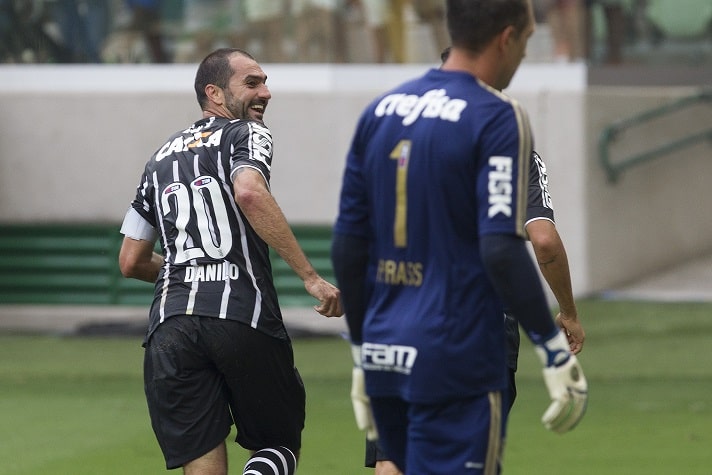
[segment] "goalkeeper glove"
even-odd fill
[[[352,353],[354,364],[352,375],[351,399],[357,426],[361,430],[366,432],[366,436],[369,441],[373,441],[377,439],[378,435],[370,403],[370,400],[365,391],[365,377],[361,362],[361,345],[352,345]]]
[[[546,428],[558,433],[564,433],[574,428],[584,415],[587,406],[588,390],[587,382],[576,356],[570,352],[569,345],[563,332],[557,331],[556,336],[534,347],[544,366],[543,372],[544,380],[552,401],[542,418],[542,422]]]

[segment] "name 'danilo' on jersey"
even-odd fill
[[[375,109],[375,116],[380,117],[394,114],[403,117],[402,125],[407,126],[412,124],[419,118],[437,118],[452,122],[458,122],[468,102],[461,99],[453,99],[447,96],[445,89],[434,89],[426,92],[421,96],[399,93],[387,95],[380,101]]]
[[[185,273],[184,282],[203,282],[216,281],[235,280],[239,278],[239,268],[236,264],[227,262],[222,262],[218,263],[190,266],[185,268]]]

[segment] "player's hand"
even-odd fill
[[[361,366],[361,345],[352,345],[352,354],[354,361],[354,365],[352,373],[351,399],[357,426],[361,430],[366,432],[367,439],[371,441],[376,440],[378,436],[369,398],[365,390],[365,377],[364,372]]]
[[[568,348],[568,342],[562,331],[558,332],[555,337],[535,347],[545,367],[543,371],[544,380],[552,402],[542,417],[542,422],[546,428],[558,433],[564,433],[574,428],[583,417],[587,406],[588,390],[587,382],[580,364],[575,356]]]
[[[305,288],[309,294],[318,299],[320,303],[313,307],[317,312],[326,317],[340,317],[344,314],[341,302],[340,292],[338,288],[320,277],[306,282],[305,283]]]
[[[556,324],[563,330],[568,341],[570,349],[574,354],[579,354],[582,350],[585,338],[585,333],[577,315],[571,315],[559,312],[555,319]]]

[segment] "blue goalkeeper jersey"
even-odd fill
[[[397,396],[411,402],[437,402],[506,388],[505,342],[502,305],[486,274],[478,246],[481,235],[499,233],[524,236],[532,141],[528,118],[518,103],[464,72],[433,69],[421,77],[403,84],[372,102],[361,115],[347,158],[335,232],[367,239],[370,243],[368,281],[370,297],[364,321],[362,354],[368,393],[373,396]]]

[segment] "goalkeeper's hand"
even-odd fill
[[[366,394],[365,387],[365,377],[364,372],[361,366],[361,345],[352,345],[352,354],[354,362],[354,366],[352,372],[351,398],[357,426],[359,429],[366,432],[366,436],[369,441],[377,440],[378,436],[369,398]]]
[[[558,433],[564,433],[574,428],[584,415],[587,406],[588,386],[580,364],[575,355],[570,352],[567,340],[563,332],[557,332],[556,336],[542,344],[534,346],[545,367],[543,371],[544,380],[552,401],[542,418],[542,422],[546,428]]]

